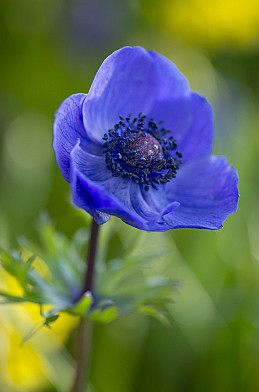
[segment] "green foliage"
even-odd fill
[[[6,292],[0,292],[1,303],[33,302],[41,306],[50,304],[51,310],[45,313],[41,312],[44,321],[25,337],[25,341],[42,326],[49,326],[57,320],[59,312],[67,312],[76,316],[86,317],[98,323],[107,323],[125,314],[138,313],[154,317],[165,324],[169,324],[164,309],[165,304],[172,301],[172,293],[177,287],[177,282],[171,278],[162,276],[155,265],[165,265],[160,261],[167,258],[170,250],[166,236],[158,234],[154,237],[133,229],[126,248],[124,250],[125,238],[118,242],[118,237],[125,235],[117,221],[111,221],[101,229],[100,246],[98,254],[95,293],[87,292],[81,297],[82,279],[85,273],[86,266],[84,261],[89,234],[88,228],[78,230],[71,240],[55,230],[53,225],[46,215],[42,215],[38,225],[38,230],[40,246],[22,237],[19,239],[20,251],[14,251],[9,254],[0,249],[0,259],[3,268],[18,281],[23,293],[20,297]],[[118,249],[113,249],[116,245]],[[111,257],[115,254],[116,258]]]

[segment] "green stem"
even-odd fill
[[[91,351],[92,331],[92,321],[82,318],[80,321],[78,329],[78,343],[77,341],[78,351],[77,366],[75,378],[73,387],[71,392],[83,392],[87,384],[88,373],[90,362]],[[91,227],[91,232],[87,256],[87,268],[81,296],[86,292],[90,290],[94,298],[93,290],[94,284],[95,259],[96,261],[97,246],[99,229],[99,225],[93,219]]]

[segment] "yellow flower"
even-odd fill
[[[259,42],[259,0],[242,0],[238,1],[232,0],[184,0],[186,1],[178,0],[173,1],[169,0],[163,0],[157,3],[157,7],[153,3],[151,7],[147,0],[141,0],[144,12],[152,23],[158,24],[163,28],[186,41],[203,47],[210,48],[218,47],[224,45],[230,45],[238,47],[247,47]]]
[[[58,320],[53,324],[53,328],[49,329],[45,327],[42,328],[23,345],[21,345],[22,340],[27,334],[31,330],[36,326],[41,324],[43,320],[40,315],[38,304],[24,304],[0,305],[0,342],[1,348],[0,353],[1,383],[6,391],[10,390],[15,391],[38,391],[42,390],[50,384],[55,385],[57,389],[65,392],[69,390],[70,384],[73,378],[74,367],[72,359],[65,348],[64,343],[68,335],[77,322],[76,318],[65,314],[61,314]],[[3,291],[8,292],[14,295],[21,295],[21,290],[15,279],[2,270],[0,286]]]

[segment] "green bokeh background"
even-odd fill
[[[259,28],[247,38],[246,25],[236,24],[237,37],[244,28],[244,39],[241,43],[224,33],[221,25],[214,27],[214,38],[219,31],[219,40],[202,39],[206,34],[206,20],[200,19],[199,24],[205,29],[194,39],[188,24],[178,31],[163,23],[162,12],[172,12],[174,1],[66,0],[0,0],[0,245],[6,249],[16,247],[16,238],[20,233],[37,240],[34,224],[41,210],[48,210],[56,223],[56,228],[71,237],[76,229],[87,224],[85,216],[70,205],[69,186],[63,179],[56,165],[51,145],[53,116],[63,99],[75,92],[87,92],[100,63],[114,50],[126,45],[140,45],[148,49],[156,50],[171,59],[188,78],[192,89],[204,94],[213,105],[215,117],[215,153],[225,155],[238,170],[240,178],[240,200],[238,212],[226,221],[222,230],[215,232],[186,229],[172,231],[163,235],[174,249],[170,264],[176,279],[182,280],[182,289],[174,297],[175,302],[168,307],[172,327],[166,328],[157,321],[144,316],[127,316],[106,326],[97,325],[94,329],[93,353],[90,375],[91,386],[88,392],[176,392],[180,391],[255,392],[259,390],[259,180],[259,109]],[[63,391],[68,389],[58,383],[53,387],[50,375],[62,362],[60,355],[53,356],[52,366],[44,374],[42,384],[25,387],[8,381],[8,376],[0,368],[0,377],[7,380],[3,391]],[[122,241],[134,229],[118,223],[125,234],[121,237],[117,236],[111,246],[111,253],[128,247]],[[1,355],[3,344],[0,332],[0,355],[2,364],[11,357],[11,348]],[[66,345],[66,355],[74,356],[72,330]],[[259,5],[256,1],[246,1],[247,7],[254,7],[254,14],[258,13]],[[0,329],[7,311],[0,308]],[[34,375],[28,364],[26,378]],[[197,8],[193,18],[200,18]],[[213,15],[213,4],[208,4]],[[234,23],[229,13],[229,24]]]

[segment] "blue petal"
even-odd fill
[[[106,59],[101,66],[96,75],[84,104],[83,109],[84,124],[90,139],[100,142],[104,133],[115,125],[119,120],[119,115],[126,116],[131,113],[135,117],[141,112],[146,115],[154,105],[157,100],[171,99],[175,99],[189,94],[189,86],[187,80],[179,71],[174,64],[164,57],[154,52],[149,52],[140,47],[125,47],[115,52]]]
[[[74,94],[66,99],[59,108],[56,113],[53,128],[53,146],[56,156],[57,163],[61,171],[64,178],[69,182],[70,180],[70,154],[78,139],[80,139],[82,146],[92,152],[101,153],[98,149],[99,148],[88,141],[82,120],[82,115],[81,110],[83,101],[86,97],[86,94]]]
[[[177,201],[181,204],[174,212],[164,213],[163,219],[169,228],[179,228],[188,227],[209,229],[213,230],[221,228],[222,224],[229,215],[236,212],[238,201],[238,175],[235,169],[227,163],[226,158],[222,156],[210,156],[184,166],[180,171],[176,179],[170,183],[165,187],[164,194],[160,196],[160,201],[163,197],[163,203],[168,202]]]
[[[143,192],[146,193],[143,187],[133,183],[131,187],[131,191],[130,196],[133,209],[144,219],[145,223],[141,226],[143,227],[134,226],[147,231],[164,231],[164,223],[161,216],[161,205],[157,204],[150,200],[149,199],[149,203],[143,196]],[[178,207],[179,203],[174,203],[174,208]]]
[[[83,209],[91,215],[96,221],[100,225],[104,224],[110,219],[111,215],[100,211],[95,208],[94,199],[94,193],[88,191],[88,189],[84,184],[84,180],[81,180],[80,176],[75,169],[73,173],[73,178],[71,184],[71,191],[73,204],[77,207]]]
[[[163,102],[157,102],[155,106],[152,109],[149,115],[157,121],[163,120],[162,126],[171,131],[171,135],[175,138],[178,146],[177,149],[183,154],[182,162],[184,163],[209,155],[212,149],[213,135],[213,113],[210,105],[205,98],[195,93],[191,93],[189,96],[178,100],[167,100]]]
[[[157,79],[157,83],[159,87],[156,92],[156,100],[161,101],[159,100],[172,99],[176,99],[182,96],[186,96],[190,94],[190,89],[188,81],[185,76],[181,73],[174,63],[162,55],[154,51],[148,51],[153,60],[156,69]]]

